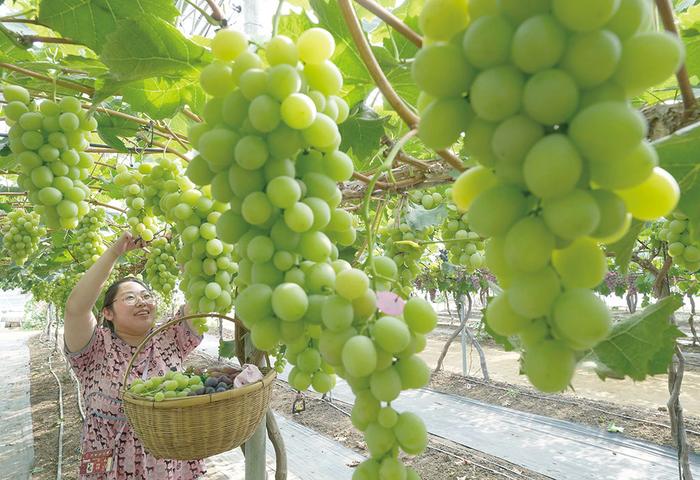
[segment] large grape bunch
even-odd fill
[[[668,253],[676,264],[689,272],[695,272],[700,270],[700,242],[694,241],[690,231],[690,224],[687,216],[679,211],[675,211],[669,219],[661,224],[657,234],[659,239],[668,243]]]
[[[162,199],[169,193],[178,192],[180,187],[177,179],[182,176],[181,164],[179,160],[165,157],[161,157],[156,159],[151,158],[147,158],[139,164],[138,169],[142,176],[142,196],[144,200],[144,209],[151,211],[155,217],[164,216],[167,210],[162,203]]]
[[[86,269],[93,264],[106,249],[103,239],[103,230],[105,226],[106,218],[106,211],[102,208],[93,208],[81,219],[72,236],[70,251],[78,263]]]
[[[223,212],[228,211],[229,205],[213,200],[208,186],[201,189],[196,188],[184,175],[178,180],[181,191],[168,193],[161,201],[166,210],[168,219],[174,222],[183,245],[176,255],[176,259],[183,267],[183,272],[179,287],[194,313],[206,313],[211,312],[228,313],[233,303],[234,280],[239,266],[232,260],[233,245],[217,238],[216,226]],[[198,319],[196,323],[201,330],[206,330],[205,319]]]
[[[7,105],[3,108],[7,123],[11,126],[8,133],[10,149],[21,167],[21,173],[17,179],[18,186],[28,191],[28,197],[48,227],[72,229],[77,227],[79,221],[89,210],[89,205],[85,200],[90,194],[89,188],[83,183],[89,177],[93,162],[91,156],[84,151],[89,145],[88,134],[98,126],[94,118],[85,114],[78,99],[73,97],[64,97],[58,103],[45,99],[39,104],[33,102],[28,91],[21,86],[5,86],[3,92]]]
[[[447,260],[454,265],[459,265],[464,267],[468,273],[472,273],[476,270],[483,267],[485,262],[484,251],[484,243],[480,236],[469,228],[467,221],[468,215],[460,211],[451,199],[452,190],[448,188],[445,192],[448,198],[446,204],[448,215],[441,227],[441,237],[444,242],[447,253]]]
[[[485,318],[495,332],[504,335],[520,335],[524,349],[522,366],[533,385],[544,391],[561,391],[569,385],[576,365],[578,352],[590,349],[608,335],[611,319],[604,303],[590,291],[605,278],[605,255],[599,246],[621,237],[628,230],[631,217],[651,221],[672,212],[680,193],[675,180],[659,166],[655,150],[645,139],[648,128],[644,118],[627,101],[675,73],[683,58],[682,44],[672,34],[649,31],[651,2],[644,0],[539,0],[526,2],[510,0],[482,1],[467,15],[467,0],[428,0],[419,18],[424,34],[431,38],[415,58],[412,75],[423,92],[419,135],[432,149],[447,148],[465,132],[464,149],[479,165],[464,172],[453,186],[453,198],[460,209],[468,211],[467,222],[471,229],[486,239],[486,261],[505,291],[490,302]]]
[[[360,479],[367,468],[405,475],[406,469],[398,459],[398,446],[413,454],[425,448],[426,434],[422,423],[413,413],[397,413],[388,405],[402,389],[425,384],[428,376],[427,366],[414,354],[424,346],[424,335],[434,324],[434,311],[416,300],[403,317],[376,317],[376,298],[366,274],[338,258],[337,245],[351,245],[355,239],[352,215],[338,207],[343,197],[336,183],[350,179],[353,172],[352,159],[338,150],[341,140],[337,125],[347,117],[347,104],[337,96],[342,85],[342,76],[330,59],[335,47],[333,37],[325,30],[314,28],[303,33],[296,42],[278,35],[265,46],[267,66],[256,53],[249,52],[247,39],[237,31],[221,30],[212,41],[212,51],[218,62],[204,68],[200,80],[205,91],[212,96],[203,110],[204,123],[192,127],[190,137],[199,154],[187,168],[188,177],[198,185],[210,184],[213,197],[232,206],[218,218],[216,229],[219,240],[235,245],[239,259],[237,314],[251,332],[252,343],[261,350],[272,351],[284,343],[286,359],[294,366],[289,377],[290,384],[301,391],[311,386],[319,392],[327,392],[335,385],[335,372],[347,379],[358,396],[355,423],[364,431],[372,459],[355,474]],[[374,268],[389,276],[396,275],[396,264],[377,263]]]
[[[145,278],[150,287],[165,297],[170,298],[177,283],[179,272],[179,267],[176,258],[178,250],[177,239],[163,237],[159,237],[152,241],[149,246],[150,251],[145,266]]]
[[[40,223],[40,218],[38,214],[34,212],[26,212],[23,210],[17,209],[7,213],[6,220],[1,230],[3,241],[3,248],[12,261],[17,265],[23,265],[29,256],[37,250],[40,238],[46,234],[46,229]]]
[[[145,162],[139,165],[138,168],[130,168],[123,164],[117,165],[114,179],[114,183],[119,186],[123,187],[123,195],[125,199],[127,208],[126,212],[127,222],[131,228],[131,233],[147,242],[152,241],[158,230],[158,220],[153,211],[152,206],[147,206],[144,191],[144,179],[151,170],[149,164]]]

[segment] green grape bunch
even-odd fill
[[[468,215],[460,211],[452,201],[448,200],[446,203],[448,215],[441,227],[441,237],[445,244],[445,248],[448,254],[448,261],[455,265],[459,265],[464,267],[468,273],[472,273],[477,270],[485,266],[484,243],[480,236],[475,232],[471,231],[468,225]],[[448,188],[445,193],[449,200],[451,198],[451,189]]]
[[[3,240],[3,248],[12,261],[17,265],[22,266],[30,256],[38,249],[39,241],[46,233],[46,229],[40,224],[40,216],[34,212],[27,212],[18,209],[10,212],[6,215],[6,221],[0,230]]]
[[[130,168],[123,164],[117,165],[114,179],[114,183],[119,186],[123,187],[123,193],[126,203],[127,208],[126,212],[127,222],[131,228],[131,232],[136,236],[141,238],[148,243],[154,238],[158,230],[158,221],[151,208],[147,208],[144,193],[144,178],[149,170],[148,164],[144,163],[137,168]]]
[[[151,288],[167,298],[171,297],[177,283],[179,274],[179,266],[176,259],[178,248],[177,239],[165,238],[168,236],[156,238],[149,245],[150,253],[148,254],[146,263],[144,267],[145,272],[144,276],[146,281],[151,287]]]
[[[86,269],[97,261],[97,260],[107,248],[103,240],[104,236],[103,231],[106,225],[106,211],[102,208],[94,208],[89,211],[80,221],[72,236],[71,246],[70,250],[76,261],[80,263]]]
[[[399,447],[412,455],[424,450],[427,437],[422,421],[410,412],[398,413],[388,404],[401,390],[426,384],[429,370],[416,354],[425,346],[425,335],[434,325],[432,308],[413,302],[402,318],[377,315],[377,298],[366,273],[338,257],[338,246],[351,246],[356,238],[354,216],[339,207],[342,195],[337,183],[349,180],[353,173],[353,159],[338,149],[342,139],[337,126],[347,118],[348,105],[338,96],[344,80],[331,58],[336,46],[331,33],[316,27],[301,34],[297,40],[275,35],[265,46],[265,61],[250,49],[245,35],[231,30],[218,31],[211,44],[216,61],[202,70],[200,82],[210,97],[203,110],[203,122],[190,128],[190,139],[199,154],[189,163],[186,174],[195,184],[208,186],[214,199],[230,206],[216,221],[216,238],[234,246],[238,263],[236,313],[249,331],[254,347],[269,352],[284,352],[285,359],[293,366],[288,380],[294,389],[304,390],[310,387],[324,394],[334,387],[337,374],[348,380],[358,396],[356,410],[365,414],[355,420],[364,432],[372,455],[370,466],[384,464],[394,472],[407,472],[398,458]],[[373,266],[385,276],[395,276],[398,268],[389,258]]]
[[[174,222],[181,239],[182,246],[175,256],[183,271],[179,287],[192,309],[193,313],[201,313],[216,312],[225,314],[229,312],[233,303],[234,282],[238,272],[238,264],[232,259],[233,245],[217,238],[217,224],[229,205],[211,199],[209,186],[202,189],[197,188],[184,176],[178,179],[181,191],[169,193],[162,200],[162,206],[166,208],[168,219]],[[196,319],[196,324],[200,330],[206,331],[206,318]]]
[[[668,243],[668,253],[676,264],[689,272],[695,272],[700,270],[700,243],[692,239],[688,217],[682,213],[676,210],[669,218],[661,224],[657,234],[658,238]]]
[[[28,91],[21,86],[4,86],[3,95],[7,103],[3,109],[6,121],[10,127],[8,134],[10,148],[21,169],[17,179],[18,186],[26,190],[31,203],[36,206],[35,211],[40,214],[43,222],[50,228],[72,229],[77,227],[80,219],[90,210],[86,200],[90,195],[90,190],[83,182],[87,180],[94,163],[90,155],[84,152],[89,145],[88,134],[97,128],[97,121],[83,111],[80,101],[73,97],[64,97],[58,102],[43,99],[40,104],[32,100]]]
[[[652,3],[645,0],[538,0],[534,1],[486,0],[467,4],[467,0],[427,0],[420,16],[420,25],[427,39],[412,65],[413,78],[421,91],[419,137],[432,149],[448,148],[464,134],[463,150],[477,166],[465,171],[452,186],[453,201],[466,216],[468,227],[485,240],[486,263],[504,289],[487,307],[486,320],[494,332],[504,336],[519,335],[523,348],[522,369],[534,386],[546,392],[562,391],[570,384],[580,354],[605,339],[611,328],[611,317],[605,304],[591,291],[606,277],[607,261],[601,246],[618,240],[628,231],[632,218],[650,222],[672,212],[681,194],[675,179],[658,165],[658,154],[646,138],[648,126],[643,116],[629,103],[629,99],[668,79],[683,61],[683,47],[677,36],[652,30]]]

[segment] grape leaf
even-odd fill
[[[11,204],[5,203],[0,203],[0,211],[9,212],[13,210],[13,206]]]
[[[121,89],[124,101],[130,105],[133,110],[147,114],[150,118],[159,119],[171,118],[186,105],[190,105],[193,111],[201,111],[206,100],[205,95],[199,84],[198,75],[189,75],[185,76],[165,76],[150,78],[129,83]]]
[[[352,150],[357,158],[356,167],[360,171],[364,170],[379,146],[381,138],[385,133],[384,126],[388,117],[381,117],[373,110],[369,108],[363,103],[358,103],[351,111],[347,120],[338,126],[342,137],[340,149],[345,151]]]
[[[137,18],[122,20],[118,23],[116,30],[108,36],[101,54],[101,60],[109,67],[110,71],[117,80],[138,80],[156,76],[171,75],[195,74],[198,68],[211,61],[211,55],[203,48],[188,39],[172,25],[161,19],[152,15],[143,15]]]
[[[305,31],[313,27],[313,23],[302,9],[301,13],[289,13],[291,14],[281,16],[278,25],[278,34],[283,35],[295,40]]]
[[[233,358],[236,354],[236,342],[233,340],[228,341],[224,340],[220,340],[219,345],[218,356],[225,358]]]
[[[684,336],[677,326],[669,322],[669,318],[683,303],[681,297],[674,295],[665,298],[626,319],[615,324],[608,338],[593,348],[591,357],[598,365],[597,372],[601,379],[630,377],[634,380],[642,381],[646,376],[664,373],[672,357],[677,338]]]
[[[431,209],[426,209],[421,205],[410,204],[407,208],[407,212],[404,216],[402,220],[410,226],[412,230],[421,231],[429,227],[441,225],[447,217],[447,209],[444,203],[443,203],[436,207]]]
[[[134,18],[138,19],[147,16],[154,16],[166,22],[171,22],[180,14],[171,0],[42,0],[39,9],[39,21],[58,32],[63,36],[77,41],[91,48],[95,53],[100,53],[105,43],[107,36],[115,30],[119,21],[123,19]],[[136,36],[129,38],[125,38],[126,42],[137,49],[142,39]]]
[[[27,50],[25,46],[20,43],[13,31],[2,25],[0,25],[0,60],[12,62],[17,61],[27,61],[31,60],[35,57]]]
[[[634,219],[628,231],[623,238],[614,243],[607,246],[607,251],[615,254],[615,262],[621,273],[625,274],[628,270],[629,263],[631,259],[634,247],[638,237],[644,226],[644,222]]]
[[[131,137],[135,136],[139,129],[140,125],[127,119],[104,113],[96,112],[95,117],[98,123],[97,132],[100,137],[107,145],[123,152],[128,150],[126,146],[119,137]],[[132,112],[124,107],[121,103],[112,103],[105,106],[111,109],[131,114]]]

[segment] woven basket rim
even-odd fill
[[[123,402],[135,405],[150,407],[157,409],[174,409],[183,408],[222,401],[252,393],[268,386],[276,379],[277,373],[274,369],[270,368],[262,380],[240,387],[217,393],[187,397],[165,399],[161,401],[149,400],[144,399],[125,390],[122,397]]]

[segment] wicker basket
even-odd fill
[[[276,377],[275,369],[263,369],[264,379],[256,383],[214,394],[168,399],[158,402],[146,400],[127,391],[129,373],[138,354],[152,337],[175,324],[186,319],[201,317],[205,315],[192,315],[173,319],[151,332],[136,349],[125,373],[122,395],[124,409],[129,422],[137,436],[148,452],[157,458],[188,460],[202,459],[238,447],[250,438],[268,410],[273,383]],[[235,321],[229,317],[213,315],[231,321]]]

